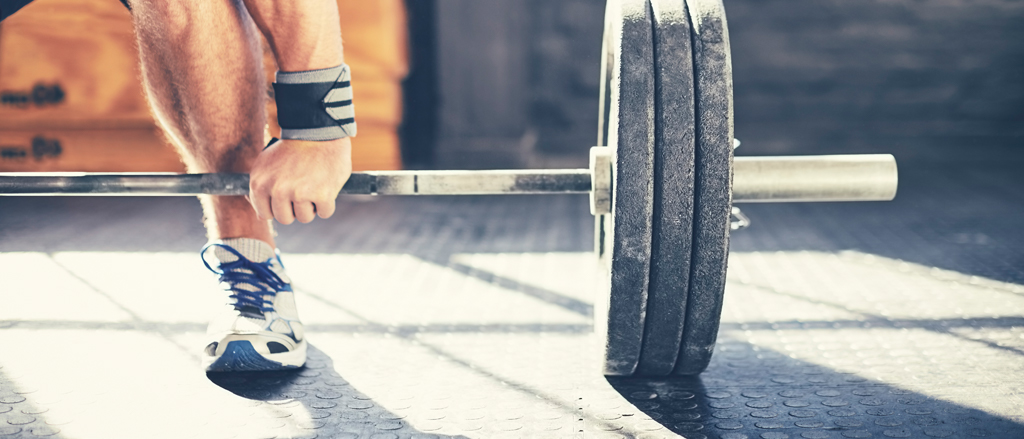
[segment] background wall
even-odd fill
[[[437,0],[437,31],[440,129],[435,157],[436,166],[485,168],[507,166],[526,167],[585,165],[587,151],[596,140],[598,82],[604,2],[589,0],[544,1],[470,0]]]
[[[903,0],[759,2],[726,0],[734,52],[737,134],[751,149],[767,153],[823,150],[890,151],[906,154],[955,150],[966,159],[979,148],[1021,146],[1024,139],[1024,2],[1008,0],[956,0],[910,1]]]
[[[1024,2],[1009,0],[867,0],[856,2],[833,0],[794,0],[783,2],[726,0],[733,52],[737,135],[744,143],[741,154],[773,154],[831,152],[891,152],[905,156],[940,156],[962,159],[999,154],[1001,148],[1020,146],[1024,137]],[[437,0],[438,110],[440,129],[434,159],[437,167],[584,166],[588,147],[595,141],[600,51],[604,0],[522,1],[486,0]]]

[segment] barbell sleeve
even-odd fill
[[[898,173],[895,158],[888,154],[860,154],[852,155],[734,157],[733,201],[739,203],[770,202],[880,201],[892,200],[896,194],[898,183]]]

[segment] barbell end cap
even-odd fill
[[[853,199],[847,201],[892,201],[896,197],[898,190],[898,166],[895,157],[890,154],[861,154],[845,156],[853,160],[863,161],[867,172],[862,172],[861,181],[855,183],[851,182],[851,186],[863,188],[866,193],[859,199]],[[871,163],[875,163],[873,167],[867,168]],[[874,194],[873,199],[869,194]]]
[[[590,210],[593,216],[597,216],[611,213],[612,204],[611,200],[612,194],[612,155],[611,148],[602,146],[591,147],[590,154],[591,187],[590,196]]]
[[[898,186],[899,178],[898,165],[896,160],[894,156],[886,153],[891,164],[891,192],[889,196],[885,201],[889,201],[894,200],[898,192]]]

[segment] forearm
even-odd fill
[[[274,143],[260,153],[250,175],[250,203],[261,218],[275,218],[284,225],[297,220],[306,224],[318,216],[326,218],[334,214],[336,197],[351,173],[351,141],[346,137],[324,136],[320,129],[340,127],[343,134],[355,135],[355,122],[339,121],[330,110],[320,115],[326,105],[342,99],[329,93],[339,84],[336,79],[324,91],[327,95],[311,105],[292,105],[291,117],[306,120],[290,127],[281,122],[283,141]],[[280,72],[300,72],[334,68],[344,63],[339,15],[336,0],[242,0],[257,26],[269,42]],[[281,98],[288,99],[278,88],[279,84],[275,81],[275,97],[278,101],[278,110],[283,112]],[[298,131],[317,131],[316,136],[296,135]],[[315,111],[308,121],[305,117],[307,111]],[[319,92],[321,84],[309,83]],[[349,123],[350,132],[345,132],[345,123]],[[329,125],[324,120],[325,116],[331,119]],[[346,106],[351,109],[351,96]],[[294,104],[296,100],[293,94],[290,102]],[[344,106],[330,106],[334,110]]]
[[[280,71],[293,72],[322,69],[338,66],[344,62],[339,15],[336,0],[242,0],[259,28],[270,44]]]

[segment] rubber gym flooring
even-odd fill
[[[754,225],[734,234],[723,325],[711,368],[695,379],[606,379],[598,374],[591,314],[597,268],[592,253],[592,223],[585,196],[346,198],[336,219],[280,229],[279,243],[295,286],[312,349],[307,367],[296,372],[208,376],[197,367],[206,319],[224,297],[197,255],[204,240],[198,203],[191,198],[0,198],[0,438],[58,437],[63,438],[356,438],[550,438],[684,437],[689,438],[1024,438],[1024,176],[1018,164],[901,163],[901,189],[892,203],[743,205]]]

